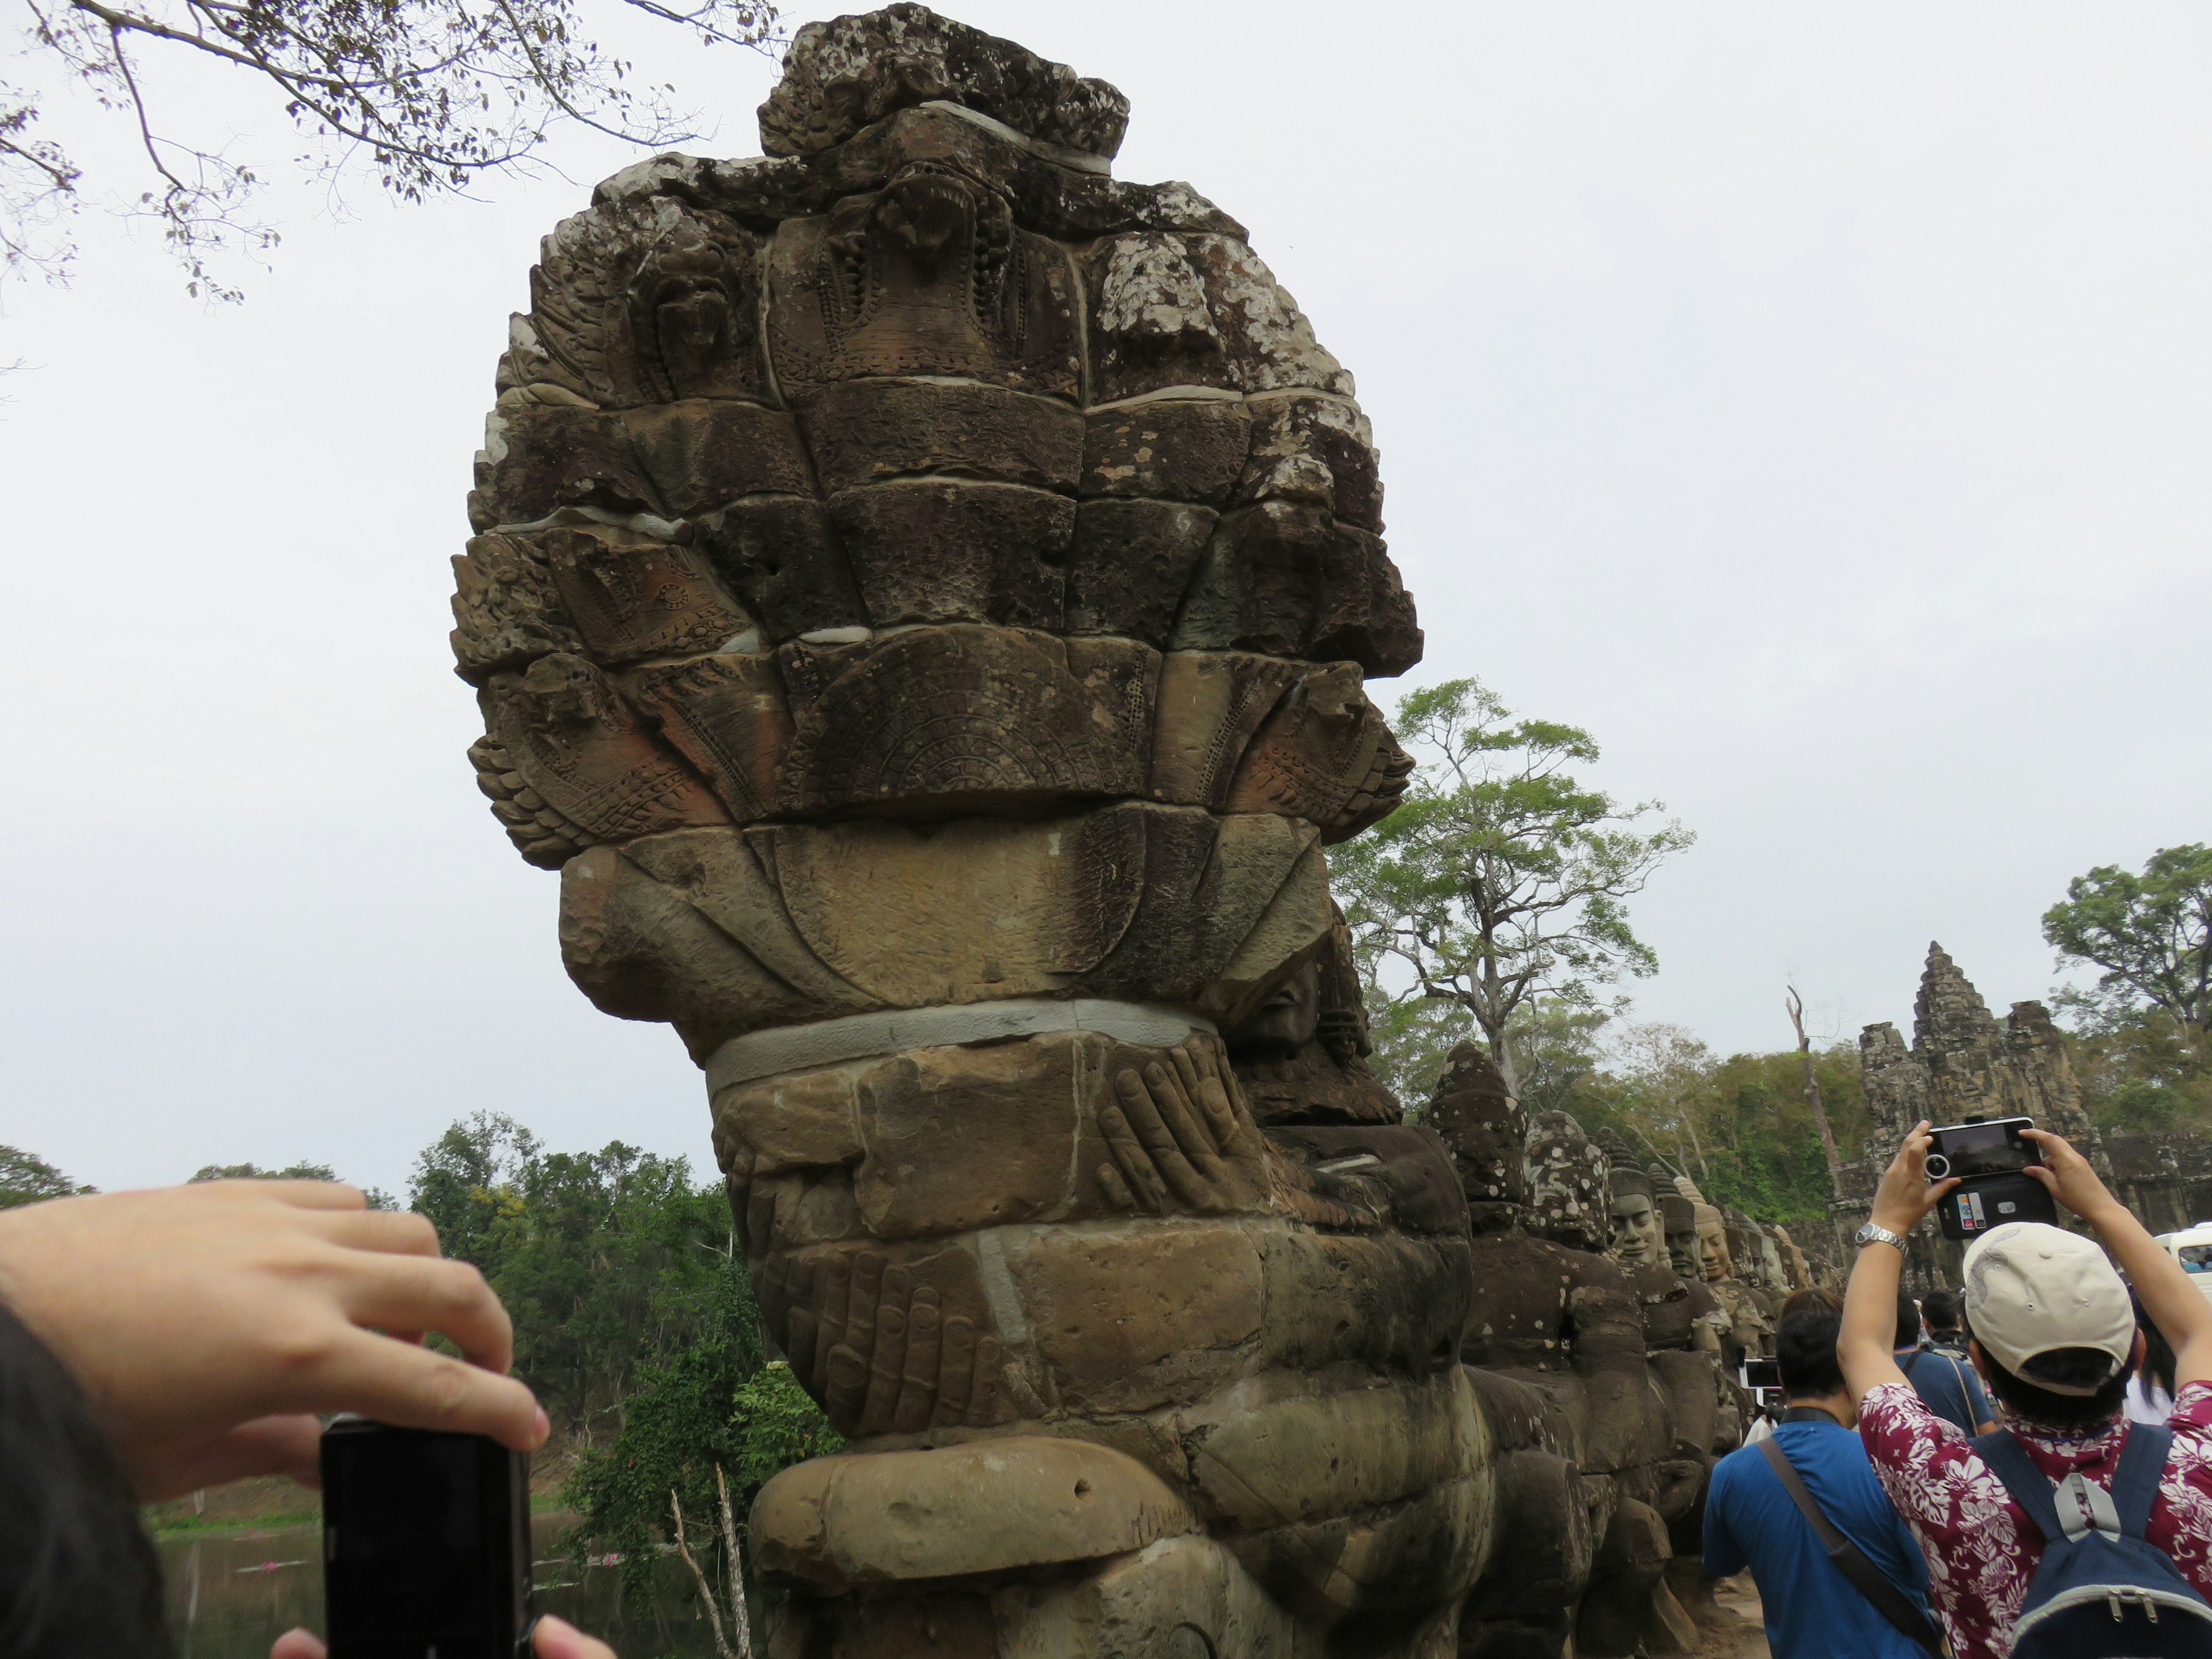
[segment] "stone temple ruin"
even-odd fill
[[[1228,216],[1186,187],[1112,178],[1127,105],[1115,89],[911,4],[802,28],[761,118],[764,159],[657,158],[613,177],[548,239],[501,368],[458,576],[456,654],[483,708],[478,781],[526,859],[561,873],[561,945],[572,978],[607,1013],[672,1024],[702,1070],[746,1261],[775,1341],[850,1447],[779,1475],[754,1507],[750,1547],[775,1602],[769,1652],[790,1659],[1601,1656],[1690,1651],[1714,1608],[1694,1559],[1705,1470],[1741,1434],[1742,1399],[1720,1362],[1757,1344],[1792,1279],[1776,1242],[1552,1114],[1530,1125],[1482,1054],[1462,1048],[1418,1127],[1365,1067],[1366,1026],[1322,852],[1388,812],[1411,769],[1363,687],[1418,661],[1422,635],[1383,544],[1376,458],[1351,382]]]
[[[1875,1127],[1858,1158],[1844,1163],[1836,1212],[1839,1240],[1867,1218],[1875,1188],[1904,1135],[1923,1117],[1940,1125],[1976,1117],[2027,1116],[2066,1137],[2089,1158],[2114,1191],[2154,1232],[2179,1230],[2212,1218],[2212,1139],[2190,1131],[2103,1135],[2091,1123],[2063,1036],[2041,1002],[2016,1002],[2001,1024],[1941,945],[1931,943],[1916,1001],[1913,1040],[1909,1048],[1889,1022],[1867,1025],[1858,1039],[1866,1100]],[[1964,1248],[1935,1235],[1932,1227],[1914,1236],[1911,1271],[1924,1286],[1959,1284]]]

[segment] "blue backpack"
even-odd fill
[[[2131,1424],[2109,1492],[2076,1471],[2056,1484],[2043,1474],[2008,1430],[2000,1430],[1969,1442],[2043,1534],[2045,1547],[2013,1632],[2012,1659],[2204,1659],[2212,1655],[2212,1607],[2178,1571],[2169,1556],[2146,1540],[2146,1528],[2173,1437],[2167,1427]]]

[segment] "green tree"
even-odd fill
[[[194,109],[189,90],[161,96],[164,75],[189,59],[223,66],[255,88],[295,124],[308,149],[296,164],[334,189],[363,168],[391,195],[410,203],[532,163],[555,124],[567,120],[656,149],[689,136],[665,86],[635,87],[630,62],[595,41],[575,0],[506,0],[484,7],[453,0],[149,0],[139,6],[88,0],[31,0],[24,56],[88,88],[100,104],[133,123],[149,185],[130,211],[155,220],[189,273],[191,291],[231,300],[237,293],[211,277],[206,260],[223,246],[267,250],[278,239],[252,211],[262,179],[252,166],[234,160],[216,119],[205,137],[180,138],[178,112]],[[0,84],[0,270],[64,274],[75,253],[63,228],[80,203],[81,167],[58,143],[41,133],[39,94]],[[769,40],[777,13],[767,0],[625,0],[644,15],[684,27],[701,44],[761,45]]]
[[[521,1212],[522,1187],[526,1169],[543,1152],[536,1136],[506,1115],[480,1111],[452,1125],[417,1158],[410,1188],[409,1207],[427,1216],[436,1228],[446,1255],[472,1263],[494,1280],[502,1262],[501,1249],[509,1236],[499,1224]]]
[[[683,1349],[644,1370],[620,1431],[609,1446],[584,1452],[564,1495],[582,1516],[580,1532],[620,1555],[623,1592],[640,1606],[650,1600],[653,1565],[660,1546],[672,1540],[672,1496],[682,1507],[694,1553],[710,1547],[713,1560],[700,1563],[711,1583],[726,1586],[734,1537],[718,1525],[724,1480],[733,1516],[744,1516],[761,1486],[786,1466],[842,1449],[842,1442],[782,1362],[769,1362],[761,1317],[741,1267],[726,1261],[714,1279],[699,1326]]]
[[[2049,908],[2041,919],[2045,940],[2059,952],[2060,964],[2088,963],[2103,970],[2094,991],[2063,991],[2055,1000],[2089,1029],[2132,1018],[2144,1008],[2157,1008],[2178,1025],[2182,1039],[2203,1064],[2208,1015],[2212,1009],[2212,846],[2187,844],[2154,851],[2138,876],[2112,866],[2099,866],[2069,882],[2066,899]]]
[[[1602,1065],[1583,1079],[1572,1108],[1587,1129],[1611,1127],[1653,1159],[1695,1179],[1710,1200],[1741,1209],[1758,1219],[1795,1226],[1825,1221],[1832,1192],[1821,1136],[1805,1089],[1807,1054],[1795,1049],[1723,1057],[1678,1025],[1640,1024],[1622,1027],[1607,1049]],[[1854,1143],[1870,1132],[1855,1046],[1841,1043],[1808,1051],[1815,1082],[1835,1132]]]
[[[594,1415],[611,1412],[620,1420],[639,1371],[683,1352],[706,1320],[715,1285],[727,1277],[733,1242],[726,1195],[719,1182],[695,1188],[687,1159],[663,1158],[616,1141],[596,1153],[540,1155],[521,1171],[520,1209],[500,1220],[499,1263],[492,1281],[516,1322],[516,1369],[570,1425],[589,1437]]]
[[[1519,719],[1478,681],[1462,678],[1410,694],[1398,705],[1398,734],[1423,765],[1406,800],[1369,835],[1337,850],[1333,868],[1372,997],[1391,1006],[1419,1000],[1464,1010],[1516,1093],[1523,1066],[1510,1038],[1521,1011],[1541,1000],[1595,1009],[1599,986],[1656,971],[1656,956],[1631,930],[1624,906],[1664,859],[1692,845],[1694,836],[1673,820],[1646,831],[1638,828],[1662,803],[1623,804],[1578,784],[1566,767],[1598,760],[1596,743],[1579,727]],[[1389,986],[1391,973],[1410,976],[1409,985]]]
[[[49,1199],[94,1193],[97,1188],[76,1182],[36,1155],[10,1146],[0,1145],[0,1209],[16,1207]]]
[[[2100,1131],[2120,1133],[2203,1128],[2212,1122],[2212,1073],[2177,1020],[2160,1008],[2119,1012],[2106,1010],[2071,1033],[2074,1065],[2087,1110]]]

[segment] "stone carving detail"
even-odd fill
[[[1421,634],[1383,542],[1376,453],[1350,380],[1230,218],[1187,189],[1111,178],[1127,106],[1113,88],[913,4],[801,28],[762,117],[763,159],[655,158],[608,180],[547,240],[500,370],[457,578],[455,659],[485,712],[478,777],[525,856],[562,872],[561,944],[572,978],[606,1012],[672,1024],[706,1073],[720,1158],[768,1330],[851,1449],[772,1481],[752,1516],[757,1557],[779,1591],[775,1651],[933,1656],[1443,1654],[1501,1532],[1494,1422],[1460,1352],[1474,1291],[1467,1194],[1436,1132],[1407,1123],[1373,1074],[1347,934],[1330,901],[1323,851],[1390,811],[1411,769],[1364,686],[1418,660]],[[1640,1347],[1611,1359],[1644,1437],[1665,1438]],[[1624,1291],[1603,1314],[1633,1336],[1637,1304]],[[1656,1477],[1626,1501],[1662,1508]]]
[[[1462,1614],[1461,1653],[1497,1659],[1508,1656],[1697,1651],[1699,1643],[1686,1604],[1711,1607],[1697,1559],[1703,1480],[1712,1458],[1739,1443],[1742,1418],[1720,1374],[1693,1291],[1662,1264],[1617,1261],[1604,1254],[1612,1205],[1607,1156],[1566,1113],[1545,1112],[1530,1123],[1485,1052],[1465,1043],[1454,1051],[1425,1117],[1443,1137],[1468,1196],[1474,1230],[1474,1304],[1462,1352],[1504,1453],[1499,1478],[1503,1547],[1474,1589]],[[1650,1180],[1639,1170],[1619,1170],[1636,1182],[1648,1200]]]

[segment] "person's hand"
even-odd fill
[[[538,1620],[532,1632],[532,1648],[538,1659],[617,1659],[613,1650],[605,1644],[581,1633],[565,1621],[548,1614]],[[304,1628],[296,1628],[281,1636],[272,1646],[270,1659],[327,1659],[327,1645]]]
[[[2026,1173],[2045,1186],[2057,1200],[2075,1214],[2093,1223],[2118,1203],[2105,1186],[2087,1158],[2058,1134],[2033,1127],[2021,1132],[2025,1137],[2035,1142],[2042,1152],[2043,1164],[2027,1165]]]
[[[434,1227],[420,1214],[368,1212],[359,1190],[331,1182],[246,1180],[55,1200],[0,1212],[0,1296],[80,1380],[139,1495],[150,1500],[256,1474],[283,1473],[313,1482],[319,1426],[313,1413],[352,1411],[400,1425],[481,1433],[521,1450],[543,1442],[548,1425],[527,1387],[507,1376],[513,1335],[506,1312],[475,1267],[441,1258]],[[468,1358],[465,1364],[420,1346],[420,1332],[446,1334]]]
[[[1876,1224],[1904,1236],[1929,1214],[1945,1194],[1960,1184],[1960,1177],[1950,1177],[1931,1185],[1927,1182],[1925,1164],[1932,1138],[1929,1121],[1921,1120],[1908,1134],[1881,1179],[1870,1211],[1870,1219]]]

